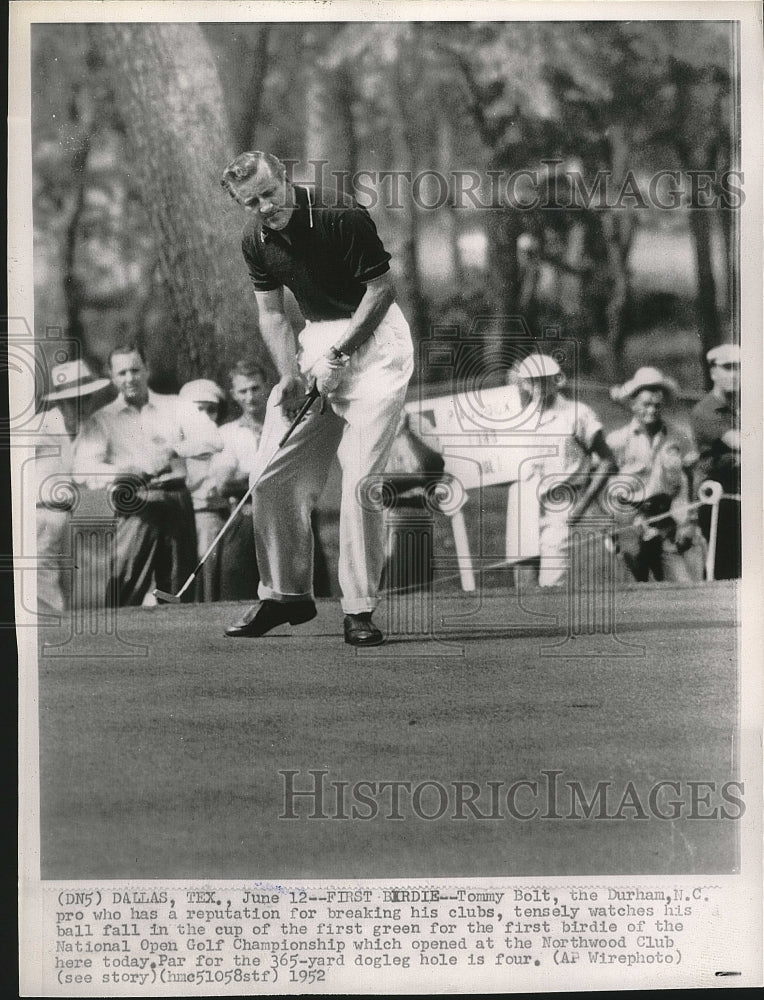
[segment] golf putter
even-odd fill
[[[179,590],[177,594],[171,594],[156,588],[151,592],[159,603],[180,603],[183,595],[191,587],[202,568],[250,497],[258,482],[260,476],[245,493],[207,549],[192,572]],[[305,417],[313,404],[320,396],[315,379],[307,392],[299,411],[278,444],[277,451],[285,445],[298,425]],[[270,463],[270,458],[260,475],[265,473]]]

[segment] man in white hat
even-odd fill
[[[154,582],[159,589],[176,592],[196,565],[196,532],[192,502],[186,484],[186,459],[208,457],[222,447],[218,428],[208,415],[176,396],[158,395],[148,388],[148,372],[142,352],[135,343],[116,346],[109,355],[111,379],[119,394],[116,400],[91,415],[75,440],[75,477],[93,490],[123,486],[127,489],[113,491],[113,497],[127,496],[118,520],[115,558],[108,587],[116,588],[118,605],[140,605]],[[187,600],[193,600],[193,591],[189,590]]]
[[[580,401],[569,399],[560,392],[565,380],[558,362],[548,355],[534,353],[512,366],[509,379],[517,385],[523,407],[541,444],[556,445],[556,453],[524,464],[524,475],[537,475],[539,479],[538,495],[540,502],[539,531],[540,560],[538,584],[542,587],[556,586],[564,581],[569,558],[569,527],[584,516],[616,467],[612,454],[606,443],[600,421],[591,408]],[[561,493],[569,502],[559,504]]]
[[[99,399],[103,403],[103,392],[110,384],[109,379],[97,377],[85,361],[77,359],[51,367],[49,390],[42,398],[46,407],[36,444],[35,470],[37,479],[36,514],[37,556],[43,563],[37,573],[37,611],[46,614],[60,614],[68,604],[68,588],[59,568],[54,563],[67,552],[67,532],[70,505],[75,495],[72,485],[73,459],[71,440],[77,433],[81,421],[87,417]],[[45,559],[50,559],[50,565],[44,566]]]
[[[718,579],[737,579],[741,573],[741,523],[739,498],[741,492],[740,437],[740,347],[734,344],[725,344],[712,348],[706,355],[713,388],[691,411],[691,420],[700,453],[695,480],[696,489],[704,480],[713,480],[722,486],[725,496],[720,502],[714,577]],[[704,537],[708,538],[710,523],[710,507],[701,507],[700,522]]]
[[[624,384],[611,390],[611,397],[627,406],[633,415],[630,422],[610,433],[606,439],[616,459],[620,474],[635,478],[634,516],[623,522],[619,536],[619,550],[631,576],[642,583],[650,579],[683,582],[702,580],[704,554],[696,516],[687,509],[691,494],[691,475],[699,454],[692,435],[664,418],[663,411],[666,400],[678,392],[677,382],[654,367],[642,367]],[[647,525],[644,521],[666,513],[666,519]]]

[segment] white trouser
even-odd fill
[[[413,369],[413,350],[408,325],[396,303],[392,305],[372,336],[352,356],[338,388],[330,394],[324,414],[317,402],[281,450],[277,446],[289,423],[282,410],[269,398],[257,461],[249,482],[258,482],[253,494],[253,514],[257,562],[261,580],[258,593],[261,600],[292,601],[312,599],[313,545],[310,516],[323,490],[335,453],[343,473],[339,529],[340,545],[338,573],[344,613],[355,614],[375,610],[384,557],[384,512],[358,500],[357,489],[365,477],[384,472]],[[300,336],[300,363],[304,372],[340,338],[349,325],[347,320],[307,324]]]

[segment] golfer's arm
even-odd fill
[[[255,291],[259,317],[259,323],[262,336],[282,379],[290,376],[299,377],[296,337],[292,325],[285,313],[283,287],[269,291]]]
[[[362,345],[374,332],[396,297],[394,284],[391,274],[387,273],[367,283],[364,295],[356,310],[344,335],[333,346],[342,353],[350,355]]]

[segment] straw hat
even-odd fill
[[[620,386],[614,386],[610,391],[611,398],[620,402],[632,398],[637,392],[647,388],[660,388],[670,395],[676,395],[679,390],[679,385],[674,379],[666,375],[657,368],[646,366],[638,369],[632,377]]]
[[[100,378],[95,375],[84,360],[75,360],[53,366],[50,373],[50,391],[42,398],[47,402],[68,399],[92,394],[108,386],[111,381],[107,378]]]

